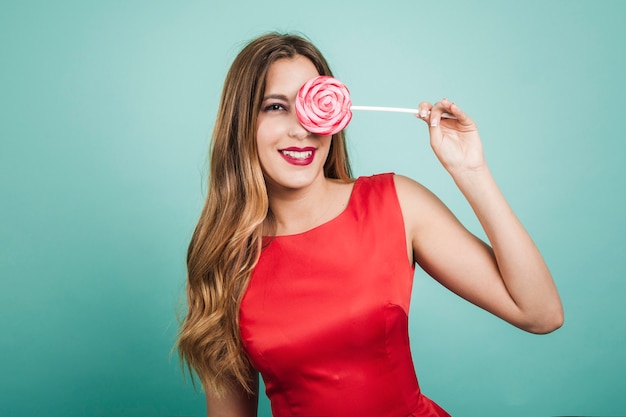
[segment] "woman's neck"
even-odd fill
[[[352,184],[346,183],[332,179],[324,178],[304,189],[294,190],[269,190],[269,203],[273,216],[274,235],[285,235],[301,233],[316,227],[339,215],[346,207],[349,197]]]

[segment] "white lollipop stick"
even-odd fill
[[[351,106],[351,110],[376,111],[393,112],[408,113],[416,115],[420,113],[418,109],[404,108],[391,107],[369,106]],[[443,113],[441,118],[456,119],[454,115],[447,113]]]

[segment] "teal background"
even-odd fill
[[[506,196],[542,250],[562,295],[567,319],[562,330],[540,337],[515,329],[444,290],[421,271],[416,274],[410,321],[413,355],[423,391],[455,416],[626,415],[625,385],[626,365],[626,279],[624,200],[626,141],[624,130],[626,3],[619,1],[357,1],[323,0],[315,2],[203,1],[27,1],[0,1],[0,416],[204,416],[204,396],[184,380],[172,350],[185,275],[185,251],[203,201],[209,138],[225,73],[244,41],[270,30],[302,31],[326,54],[336,74],[350,87],[354,104],[409,107],[445,96],[457,102],[479,123],[488,160]],[[392,170],[418,179],[439,195],[471,230],[483,237],[471,210],[431,152],[425,126],[409,115],[356,113],[347,131],[356,175]],[[259,416],[270,416],[268,401],[262,397]]]

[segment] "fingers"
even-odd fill
[[[423,120],[427,123],[429,123],[430,119],[431,111],[433,107],[432,103],[426,102],[421,102],[418,107],[418,112],[415,116]]]
[[[422,102],[419,104],[417,117],[428,123],[430,127],[438,127],[442,118],[451,119],[455,119],[462,125],[469,125],[473,123],[472,119],[465,113],[453,102],[444,97],[440,102],[438,102],[433,105],[428,102]]]

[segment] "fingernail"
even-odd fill
[[[427,117],[428,113],[428,111],[424,109],[422,109],[420,113],[420,117],[424,118]]]
[[[433,127],[437,127],[438,125],[438,121],[434,120],[431,120],[431,122],[430,126]]]

